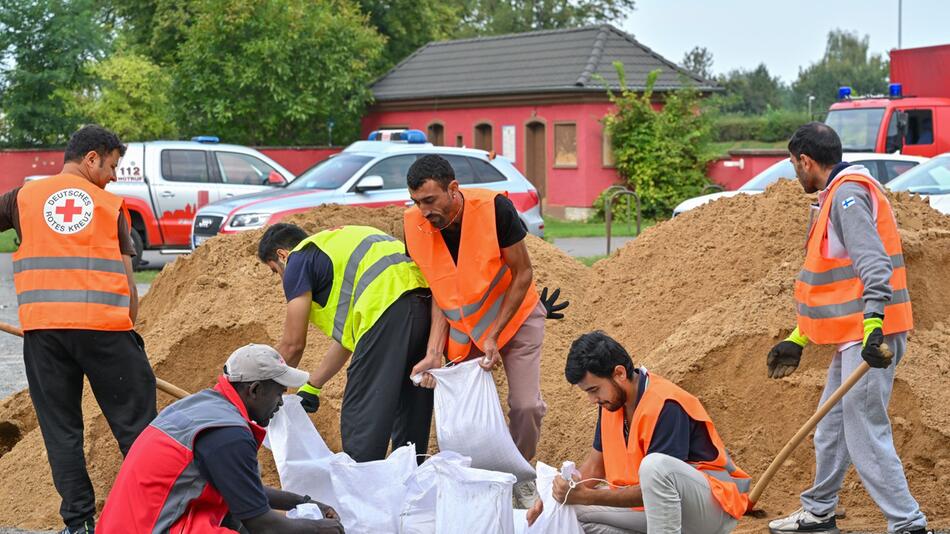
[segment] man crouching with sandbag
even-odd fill
[[[567,360],[565,374],[568,381],[586,392],[590,401],[601,406],[592,449],[571,482],[555,476],[552,493],[555,500],[572,505],[585,532],[589,534],[642,533],[655,534],[665,533],[718,534],[731,532],[747,509],[750,478],[732,462],[709,416],[698,399],[669,381],[641,367],[635,368],[626,350],[603,332],[596,331],[581,336],[572,343]],[[527,513],[530,525],[543,513],[543,504],[539,500]],[[605,480],[610,489],[598,487]]]
[[[238,531],[242,533],[281,533],[336,534],[345,532],[333,508],[302,496],[264,486],[260,477],[257,454],[266,432],[265,428],[283,403],[282,398],[288,387],[300,387],[308,380],[308,373],[289,367],[273,347],[255,344],[242,347],[231,354],[215,387],[187,397],[168,406],[138,437],[121,467],[97,527],[99,534],[143,534],[155,532],[173,532],[214,534]],[[307,503],[317,504],[324,520],[292,519],[275,510],[290,510]]]

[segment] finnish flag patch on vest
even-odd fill
[[[854,197],[850,196],[841,202],[843,209],[846,209],[852,206],[856,201]]]

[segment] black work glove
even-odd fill
[[[551,319],[562,319],[565,315],[559,312],[569,306],[570,302],[566,300],[560,303],[556,303],[557,300],[560,294],[560,289],[556,288],[551,295],[549,299],[548,294],[548,287],[543,287],[540,298],[542,304],[546,310],[546,318]]]
[[[889,349],[885,351],[881,348],[884,343],[884,336],[882,331],[883,317],[873,316],[874,315],[864,318],[864,337],[861,355],[867,364],[872,368],[878,368],[882,369],[890,366],[893,354],[891,354]]]
[[[798,367],[802,355],[803,347],[797,343],[787,340],[783,340],[772,348],[768,354],[767,359],[768,374],[769,378],[777,379],[785,377],[789,375]]]
[[[320,404],[319,394],[320,396],[320,389],[313,387],[308,383],[298,389],[297,394],[301,399],[301,405],[307,413],[316,413]]]

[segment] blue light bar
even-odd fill
[[[851,88],[848,86],[841,86],[838,90],[838,99],[840,100],[848,98],[851,96],[852,92]]]
[[[193,137],[192,136],[191,141],[195,142],[204,143],[219,143],[220,141],[219,137],[215,136],[205,135]]]
[[[394,131],[388,130],[377,130],[370,133],[367,139],[370,141],[385,141],[404,142],[412,144],[423,144],[427,142],[426,134],[420,130],[411,130]]]
[[[893,98],[898,98],[902,96],[902,83],[892,83],[888,85],[889,96]]]

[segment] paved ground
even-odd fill
[[[583,238],[555,238],[553,244],[570,255],[576,257],[586,257],[606,255],[606,237],[585,237]],[[612,237],[611,242],[611,252],[616,250],[634,238],[632,237]]]
[[[22,356],[22,340],[15,336],[0,332],[0,399],[1,399],[27,386],[24,372]],[[13,284],[12,261],[12,254],[0,254],[0,321],[15,325],[19,324],[17,313],[16,296]],[[177,257],[173,255],[163,255],[156,252],[145,252],[145,258],[149,263],[147,269],[159,269]],[[139,296],[144,295],[148,290],[149,284],[138,284]],[[5,534],[1,528],[0,534]]]

